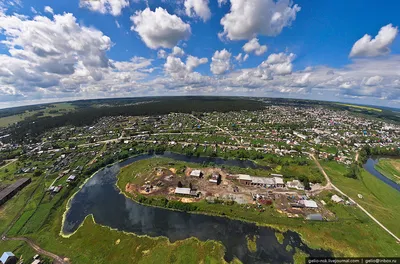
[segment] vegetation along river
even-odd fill
[[[381,174],[380,172],[375,169],[375,165],[379,162],[379,158],[381,157],[369,157],[367,161],[363,166],[368,172],[387,184],[398,191],[400,191],[400,185],[399,185],[390,179]]]
[[[99,171],[90,179],[86,183],[71,200],[69,209],[66,214],[63,229],[63,234],[70,234],[77,229],[87,215],[93,214],[95,221],[99,224],[120,230],[134,233],[140,235],[148,235],[153,237],[162,236],[168,237],[171,242],[192,237],[196,237],[202,241],[211,240],[221,241],[226,248],[225,259],[230,262],[235,256],[244,263],[292,263],[295,247],[312,256],[331,256],[331,252],[311,249],[301,241],[299,234],[289,231],[284,233],[284,240],[282,245],[277,240],[274,229],[266,227],[259,227],[255,224],[234,220],[228,218],[181,212],[141,205],[126,197],[116,188],[116,181],[120,168],[133,162],[151,157],[147,155],[142,155],[118,163]],[[219,165],[225,165],[255,168],[259,166],[250,161],[232,160],[225,160],[218,158],[188,157],[183,155],[170,153],[164,153],[163,156],[182,161],[202,163],[207,162],[212,162]],[[253,253],[248,250],[246,235],[257,236],[257,251]],[[287,244],[291,246],[294,250],[286,251]]]

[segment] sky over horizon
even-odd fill
[[[324,100],[395,107],[400,108],[400,41],[398,35],[400,1],[394,0],[382,1],[343,0],[331,1],[309,0],[88,0],[53,1],[49,0],[0,0],[0,108],[46,102],[100,98],[150,96],[197,95],[210,95],[278,97]]]

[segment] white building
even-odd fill
[[[299,203],[304,205],[307,208],[318,208],[318,206],[315,201],[311,200],[300,200]]]
[[[331,198],[331,200],[337,203],[340,203],[344,201],[342,198],[335,194],[335,196],[334,194]]]
[[[304,190],[305,187],[304,186],[299,180],[295,180],[291,181],[288,181],[286,184],[288,188],[291,188],[299,190]]]

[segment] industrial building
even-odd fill
[[[10,185],[0,192],[0,205],[4,204],[4,203],[10,199],[21,190],[31,182],[31,179],[29,178],[21,178],[14,183]]]

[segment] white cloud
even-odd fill
[[[215,51],[214,55],[213,55],[211,64],[210,65],[210,69],[213,74],[219,75],[224,73],[231,69],[231,65],[230,63],[231,53],[229,52],[225,49],[224,49],[220,51]]]
[[[172,55],[176,57],[182,57],[186,54],[185,53],[180,47],[176,46],[172,49]]]
[[[305,87],[309,85],[311,73],[306,73],[302,75],[296,79],[294,81],[292,85],[292,86],[301,87]]]
[[[382,77],[377,75],[378,76],[373,76],[368,78],[365,82],[364,85],[369,86],[376,86],[380,84],[383,80],[383,78]]]
[[[54,13],[53,9],[49,6],[45,6],[44,8],[44,12],[49,13],[53,15],[54,15]]]
[[[254,52],[257,56],[259,56],[263,54],[267,51],[267,46],[265,45],[260,45],[257,38],[253,38],[242,47],[245,52],[249,54],[250,53]]]
[[[202,64],[206,64],[208,61],[208,59],[206,58],[200,58],[189,55],[187,58],[186,63],[186,69],[190,72],[191,72],[197,67]]]
[[[292,63],[295,58],[295,54],[291,53],[290,54],[281,52],[282,53],[275,53],[268,56],[267,60],[264,61],[260,66],[267,69],[271,70],[275,75],[287,75],[291,74],[293,69],[293,65]]]
[[[87,8],[92,11],[97,12],[104,14],[110,14],[114,16],[119,16],[121,13],[123,8],[129,6],[129,0],[80,0],[80,7],[82,7]]]
[[[185,0],[184,4],[185,8],[185,11],[188,16],[193,17],[197,16],[201,18],[204,22],[210,19],[211,15],[211,12],[208,6],[208,0]]]
[[[116,20],[115,19],[115,23],[118,29],[119,28],[121,27],[118,21]]]
[[[234,57],[236,61],[241,62],[243,61],[242,54],[243,53],[239,53],[238,55]]]
[[[173,48],[181,40],[190,38],[191,32],[190,25],[185,23],[178,16],[169,14],[165,9],[159,7],[154,11],[152,11],[148,8],[142,11],[138,11],[130,18],[134,25],[130,29],[136,31],[147,46],[152,49],[163,48]]]
[[[374,57],[384,55],[390,53],[390,45],[392,44],[398,33],[398,28],[391,25],[393,24],[388,24],[380,29],[377,35],[374,39],[368,34],[365,35],[354,44],[350,53],[349,57]]]
[[[243,61],[246,61],[248,59],[249,55],[247,54],[245,54],[243,58]]]
[[[290,26],[292,22],[296,19],[296,14],[301,8],[297,5],[292,5],[291,0],[255,0],[251,1],[245,0],[231,0],[231,5],[230,12],[221,19],[221,24],[224,29],[221,35],[225,36],[231,40],[251,39],[258,35],[275,36],[281,33],[284,27]]]
[[[35,14],[39,13],[37,11],[37,10],[33,7],[31,7],[31,12]]]
[[[220,7],[228,2],[228,0],[218,0],[218,3],[219,7]]]
[[[163,59],[167,58],[168,55],[166,51],[162,49],[160,49],[157,53],[157,57],[161,59]]]

